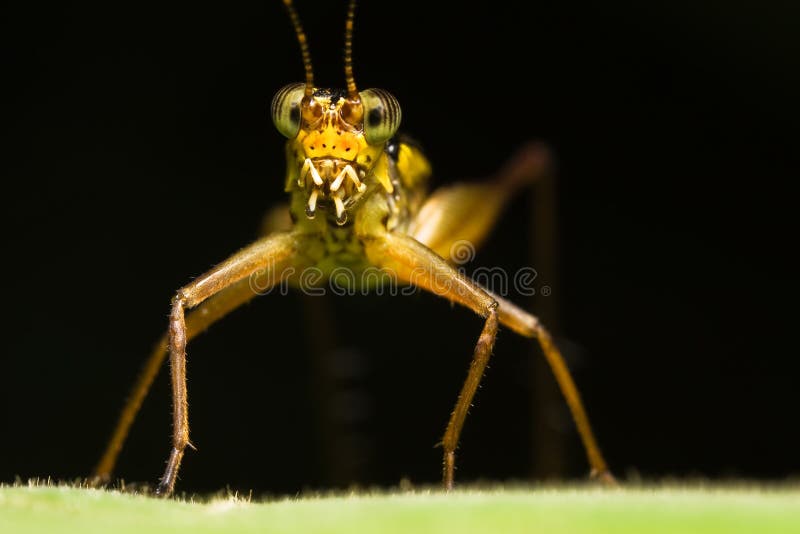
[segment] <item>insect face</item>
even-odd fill
[[[333,205],[337,223],[344,224],[347,219],[346,210],[357,202],[370,183],[371,172],[382,156],[387,141],[395,134],[400,123],[401,113],[397,100],[388,92],[380,89],[369,89],[358,93],[356,98],[348,97],[345,92],[327,89],[313,89],[308,96],[305,83],[296,83],[283,88],[274,96],[271,108],[273,121],[280,132],[289,139],[288,150],[297,168],[296,186],[306,192],[306,215],[313,219],[319,206]]]

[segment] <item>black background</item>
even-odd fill
[[[798,243],[790,183],[799,177],[797,152],[798,12],[787,3],[611,1],[599,3],[507,2],[443,8],[430,2],[363,2],[356,17],[355,72],[359,86],[391,89],[403,107],[404,129],[422,142],[436,170],[435,185],[488,175],[529,138],[547,141],[558,161],[559,269],[550,298],[559,304],[557,330],[611,467],[621,476],[783,479],[800,474],[798,422],[797,275],[787,258]],[[68,480],[89,473],[142,360],[165,326],[170,297],[177,288],[255,237],[264,210],[283,198],[283,142],[266,113],[275,90],[302,77],[299,51],[285,12],[277,0],[234,3],[85,3],[7,8],[4,55],[7,141],[3,155],[5,242],[0,417],[0,481],[37,476]],[[192,435],[199,452],[188,452],[178,489],[201,492],[225,487],[275,493],[358,484],[436,483],[441,451],[436,448],[480,328],[480,319],[421,293],[413,297],[344,297],[324,300],[338,350],[314,350],[319,323],[297,295],[261,299],[237,312],[188,347]],[[504,331],[463,437],[459,479],[527,480],[550,474],[579,479],[587,470],[576,434],[558,397],[538,406],[535,385],[552,385],[530,343]],[[128,481],[156,481],[171,443],[167,373],[162,373],[135,426],[117,473]],[[340,86],[344,2],[299,2],[320,86]],[[516,199],[474,264],[515,270],[531,264],[531,194]],[[562,455],[558,467],[537,464],[537,450],[548,434]],[[515,299],[535,309],[536,300]]]

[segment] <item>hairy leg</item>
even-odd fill
[[[168,495],[172,493],[185,448],[191,445],[189,439],[188,407],[186,381],[186,344],[188,340],[188,334],[185,310],[193,308],[224,289],[261,271],[275,271],[291,264],[297,260],[296,252],[301,249],[301,237],[290,233],[277,233],[262,239],[243,249],[178,291],[173,299],[169,323],[169,347],[171,378],[173,398],[173,444],[164,474],[157,489],[158,495]]]
[[[168,350],[168,334],[165,333],[157,343],[144,365],[126,401],[110,439],[101,458],[94,469],[92,480],[94,484],[105,483],[109,481],[120,453],[133,423],[166,357]],[[222,318],[257,295],[250,286],[250,279],[244,279],[226,288],[204,302],[186,316],[186,332],[187,342],[203,332],[214,323]]]
[[[526,337],[536,338],[544,356],[554,375],[571,413],[584,447],[591,470],[590,476],[612,484],[614,479],[600,450],[593,432],[579,392],[563,357],[549,333],[537,318],[509,301],[496,295],[491,295],[499,304],[498,312],[501,324]]]
[[[535,317],[504,299],[491,294],[461,274],[433,251],[406,235],[388,233],[370,238],[366,249],[371,261],[399,280],[413,285],[468,307],[486,319],[482,333],[476,346],[469,372],[449,422],[442,442],[444,449],[444,484],[447,489],[452,488],[456,446],[467,412],[489,359],[496,334],[498,321],[518,333],[527,337],[536,337],[567,401],[584,444],[593,475],[612,483],[613,478],[598,447],[577,389],[562,356],[554,344],[549,334]]]
[[[441,443],[443,447],[443,483],[446,490],[452,489],[454,481],[455,453],[467,413],[489,360],[496,337],[498,321],[498,303],[475,283],[463,276],[437,254],[412,238],[401,234],[386,233],[372,238],[367,242],[366,251],[372,263],[381,267],[392,277],[466,306],[485,318],[485,323],[475,348],[471,365],[453,410]]]

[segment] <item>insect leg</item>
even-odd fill
[[[168,351],[168,334],[165,333],[156,344],[142,368],[138,377],[130,392],[108,443],[89,480],[90,484],[95,486],[109,482],[119,455],[133,423],[161,367]],[[202,333],[213,324],[257,295],[251,286],[249,278],[238,282],[222,290],[191,311],[186,318],[187,342]],[[263,232],[265,236],[277,231],[288,231],[291,227],[291,221],[288,214],[288,208],[282,205],[270,210],[264,220]],[[272,277],[263,277],[263,287],[259,287],[259,292],[268,291],[271,287],[270,283],[279,281]]]
[[[295,251],[300,249],[300,236],[289,233],[271,235],[256,242],[236,253],[228,259],[178,291],[173,299],[169,323],[169,346],[172,392],[173,392],[173,445],[164,474],[156,491],[158,495],[166,496],[172,493],[185,448],[191,445],[189,438],[188,409],[186,381],[186,354],[185,349],[188,338],[187,323],[185,319],[185,310],[197,306],[210,297],[257,272],[264,270],[273,275],[292,263],[295,258]]]
[[[168,335],[164,334],[157,343],[144,365],[126,401],[110,439],[100,460],[93,471],[92,484],[107,483],[110,479],[117,460],[131,427],[146,396],[163,363],[168,351]],[[204,302],[186,316],[186,336],[188,341],[203,332],[214,323],[232,311],[250,300],[257,295],[250,286],[250,279],[244,279],[226,288]]]
[[[425,202],[411,224],[407,233],[449,261],[452,243],[466,241],[476,248],[485,240],[507,202],[521,187],[539,180],[549,172],[551,167],[549,153],[543,145],[532,143],[519,150],[495,176],[484,182],[461,183],[436,189]]]
[[[536,338],[553,373],[569,408],[583,444],[591,470],[590,476],[612,485],[615,481],[600,450],[594,435],[578,390],[564,359],[549,333],[536,317],[520,308],[509,301],[487,291],[499,303],[498,314],[500,323],[521,335],[527,337]]]
[[[444,466],[444,482],[447,489],[451,488],[453,483],[454,453],[465,417],[490,355],[497,327],[496,321],[525,337],[535,337],[538,341],[570,409],[584,446],[591,469],[591,475],[609,483],[614,481],[596,441],[576,386],[561,354],[553,342],[550,335],[537,318],[507,300],[492,294],[459,273],[432,251],[412,238],[397,234],[387,234],[367,246],[367,253],[376,264],[380,265],[400,280],[424,289],[470,308],[487,319],[476,349],[468,375],[450,420],[442,443],[445,449]]]
[[[374,264],[384,268],[388,275],[396,277],[398,281],[408,283],[468,307],[486,319],[485,323],[475,348],[471,365],[446,429],[442,442],[443,450],[443,484],[448,491],[453,487],[455,463],[455,451],[466,416],[491,354],[497,332],[498,320],[497,301],[471,280],[465,277],[434,252],[410,237],[400,234],[388,233],[370,238],[366,245],[367,255]]]
[[[449,257],[455,244],[464,239],[476,248],[486,236],[504,204],[519,187],[546,175],[550,167],[546,149],[538,145],[528,145],[519,152],[495,178],[485,183],[456,185],[436,190],[423,207],[410,228],[408,233],[444,257]],[[500,323],[524,336],[537,338],[547,361],[569,406],[584,446],[591,468],[592,475],[607,481],[614,481],[596,442],[578,391],[561,354],[553,342],[551,336],[538,319],[505,299],[492,295],[500,304],[498,311]],[[538,241],[552,244],[552,236],[544,235],[552,225],[552,212],[544,220],[550,224],[540,225]],[[552,192],[546,200],[552,200]]]

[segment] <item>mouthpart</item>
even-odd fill
[[[335,158],[320,158],[316,159],[306,158],[301,169],[298,179],[298,186],[309,192],[306,207],[306,214],[309,219],[313,219],[319,206],[326,201],[331,201],[335,207],[337,224],[341,226],[347,222],[347,209],[360,194],[366,191],[366,185],[361,181],[367,173],[358,164],[352,161]]]

